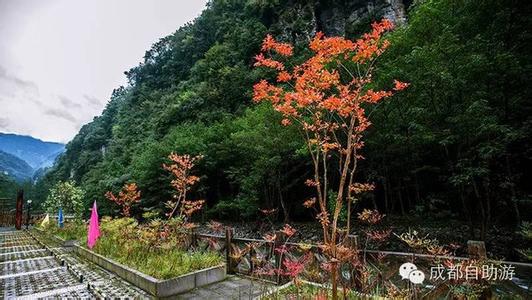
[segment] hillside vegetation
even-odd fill
[[[0,173],[0,198],[3,198],[12,199],[12,201],[8,201],[6,202],[15,204],[14,196],[17,192],[17,185],[13,178],[6,175],[2,173]]]
[[[31,177],[33,173],[33,168],[24,161],[17,157],[6,152],[0,151],[0,171],[3,175],[8,176],[15,180],[22,181]]]
[[[369,23],[389,15],[390,7],[378,1],[371,1],[376,10],[369,11],[356,1],[213,0],[197,19],[156,43],[146,54],[143,63],[127,72],[129,86],[116,89],[101,116],[83,127],[70,143],[54,168],[36,185],[34,198],[43,201],[49,188],[59,180],[75,180],[86,192],[87,207],[93,200],[99,200],[101,214],[113,214],[119,210],[103,196],[108,191],[118,191],[125,182],[137,182],[143,198],[131,211],[138,216],[145,210],[160,210],[171,196],[170,175],[161,167],[170,152],[204,155],[195,172],[202,176],[196,196],[207,201],[205,217],[224,219],[255,218],[259,208],[280,207],[279,218],[306,219],[311,218],[301,205],[311,192],[303,183],[311,175],[308,154],[296,127],[284,128],[280,123],[280,116],[268,106],[253,104],[251,100],[252,86],[261,78],[272,76],[268,71],[253,68],[254,56],[259,52],[261,41],[267,33],[296,45],[294,64],[309,56],[301,48],[317,31],[352,38],[369,28]],[[411,214],[460,218],[468,222],[483,236],[494,221],[513,225],[530,216],[519,213],[530,209],[530,179],[532,118],[530,72],[530,5],[519,1],[428,0],[415,2],[408,10],[408,22],[387,36],[393,46],[378,61],[376,86],[396,78],[411,84],[408,90],[376,107],[370,114],[373,125],[367,136],[362,171],[357,178],[376,183],[375,193],[358,202],[358,208],[375,207],[387,214]]]
[[[0,194],[4,194],[8,197],[14,199],[15,193],[7,191],[17,190],[19,185],[23,184],[27,186],[26,190],[31,190],[31,183],[45,174],[54,163],[56,159],[65,149],[65,145],[60,143],[51,142],[47,142],[28,136],[14,134],[0,133],[0,173],[6,177],[7,182],[12,182],[15,186],[0,185]]]
[[[64,144],[52,142],[46,142],[39,139],[28,136],[14,134],[0,133],[0,150],[15,156],[24,161],[33,169],[36,170],[52,166],[57,156],[63,152],[65,148]]]

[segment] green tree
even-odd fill
[[[75,183],[71,181],[61,182],[61,181],[52,187],[46,200],[42,205],[43,209],[47,212],[52,214],[58,212],[59,208],[62,208],[65,214],[70,213],[74,214],[77,219],[81,219],[83,215],[84,211],[83,199],[85,194],[83,190],[75,185]]]
[[[484,239],[494,220],[517,225],[521,220],[519,204],[524,205],[530,190],[524,183],[530,163],[529,157],[531,124],[530,87],[529,83],[531,58],[525,51],[532,44],[528,31],[531,21],[525,12],[530,11],[530,5],[517,1],[428,0],[418,3],[410,12],[408,25],[389,35],[392,46],[379,63],[376,79],[382,85],[392,78],[400,77],[414,84],[395,101],[384,103],[374,111],[375,126],[368,139],[368,159],[372,172],[366,175],[377,181],[382,191],[380,204],[385,210],[405,214],[413,209],[434,215],[460,216],[470,223],[471,237]]]
[[[18,185],[17,184],[13,179],[2,173],[0,173],[0,198],[10,198],[14,200],[15,199]]]

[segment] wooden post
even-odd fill
[[[197,248],[198,242],[198,237],[195,229],[191,229],[190,235],[191,239],[190,245],[189,248],[193,248],[193,249]]]
[[[280,246],[279,235],[279,234],[278,232],[276,233],[277,237],[274,241],[273,245],[273,249],[275,265],[279,272],[281,272],[282,269],[281,254],[275,250]],[[279,273],[277,276],[276,282],[278,286],[281,282],[282,281],[281,276]]]
[[[249,252],[250,256],[250,276],[252,276],[254,271],[254,263],[255,253],[255,249],[253,245],[252,245]]]
[[[18,191],[17,196],[16,207],[16,211],[15,226],[17,230],[20,230],[22,226],[23,202],[24,193],[22,189]]]
[[[478,241],[470,240],[467,242],[468,252],[469,256],[472,258],[481,259],[485,259],[487,258],[487,254],[485,245],[484,241]]]
[[[348,235],[346,241],[347,239],[347,246],[351,249],[357,250],[358,248],[358,236],[356,235]]]
[[[469,257],[473,259],[484,260],[488,259],[487,258],[487,253],[484,241],[467,240],[468,253]],[[492,290],[489,285],[485,287],[484,287],[482,291],[479,299],[492,299],[493,297],[492,292],[493,294]]]
[[[230,227],[226,227],[225,234],[225,240],[226,254],[225,252],[226,257],[226,261],[227,273],[229,274],[233,274],[232,263],[231,253],[232,237],[232,230]]]

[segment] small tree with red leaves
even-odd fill
[[[275,70],[277,74],[276,83],[271,83],[263,79],[254,86],[254,102],[270,102],[276,110],[284,116],[281,124],[288,125],[294,123],[301,128],[314,166],[314,176],[305,183],[316,190],[316,198],[306,202],[304,206],[311,207],[317,206],[317,218],[323,227],[323,247],[331,262],[331,270],[333,299],[337,299],[336,264],[342,260],[339,244],[348,236],[339,234],[338,219],[343,206],[347,204],[348,216],[346,232],[350,231],[351,204],[357,198],[357,194],[374,189],[372,184],[354,182],[358,161],[364,158],[360,152],[364,145],[363,134],[371,124],[366,113],[366,109],[408,86],[408,84],[395,80],[390,90],[375,90],[370,87],[375,61],[390,44],[381,37],[385,32],[393,28],[393,24],[387,20],[372,24],[372,31],[353,41],[340,37],[325,37],[319,32],[310,42],[309,47],[313,54],[305,62],[290,68],[281,61],[292,55],[293,47],[289,44],[276,42],[270,34],[264,39],[261,51],[255,58],[257,67],[265,67]],[[330,182],[330,162],[333,158],[337,162],[339,175],[337,182]],[[327,208],[327,201],[330,195],[335,196],[335,206],[331,213]],[[336,190],[330,192],[331,186]]]
[[[190,190],[200,179],[199,177],[189,174],[197,161],[203,157],[201,156],[179,155],[172,152],[168,157],[172,162],[172,164],[163,164],[163,168],[171,173],[174,178],[171,182],[172,187],[174,188],[176,192],[173,196],[173,200],[167,202],[166,205],[170,210],[167,214],[169,220],[178,213],[178,216],[186,221],[193,213],[201,209],[204,203],[204,200],[187,200],[187,194]]]
[[[110,190],[105,194],[106,198],[112,201],[121,207],[123,216],[128,217],[130,216],[130,209],[133,204],[140,201],[141,193],[138,189],[136,183],[130,183],[124,185],[121,191],[119,192],[118,197],[114,195]]]

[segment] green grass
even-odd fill
[[[141,272],[159,279],[167,279],[175,277],[199,270],[218,265],[222,262],[218,254],[210,252],[187,252],[176,249],[165,251],[166,252],[150,253],[143,252],[127,256],[123,255],[116,255],[119,253],[100,253],[121,263],[129,266]]]
[[[86,240],[87,229],[86,225],[80,222],[68,222],[70,223],[65,223],[63,228],[59,228],[56,223],[51,223],[45,227],[40,229],[44,230],[48,233],[59,237],[65,240],[76,240],[80,241],[82,240]]]
[[[199,252],[185,251],[178,248],[168,249],[147,249],[141,245],[136,241],[129,241],[128,245],[116,243],[113,239],[107,239],[103,236],[97,243],[93,250],[97,253],[135,269],[143,273],[159,279],[168,279],[192,272],[221,264],[222,260],[218,254],[213,252]]]
[[[150,232],[146,226],[137,224],[133,219],[116,219],[112,220],[104,218],[101,222],[101,235],[92,251],[158,279],[168,279],[199,270],[219,265],[224,261],[217,252],[199,251],[186,251],[178,247],[175,239],[169,239],[165,242],[161,242],[154,238],[150,244],[144,239]],[[60,237],[66,240],[77,240],[82,246],[86,247],[87,225],[82,223],[67,223],[63,228],[59,228],[55,225],[51,225],[45,228],[46,232]]]
[[[65,240],[86,240],[86,236],[87,232],[86,226],[84,224],[80,224],[69,223],[65,224],[64,228],[57,228],[55,234]]]

